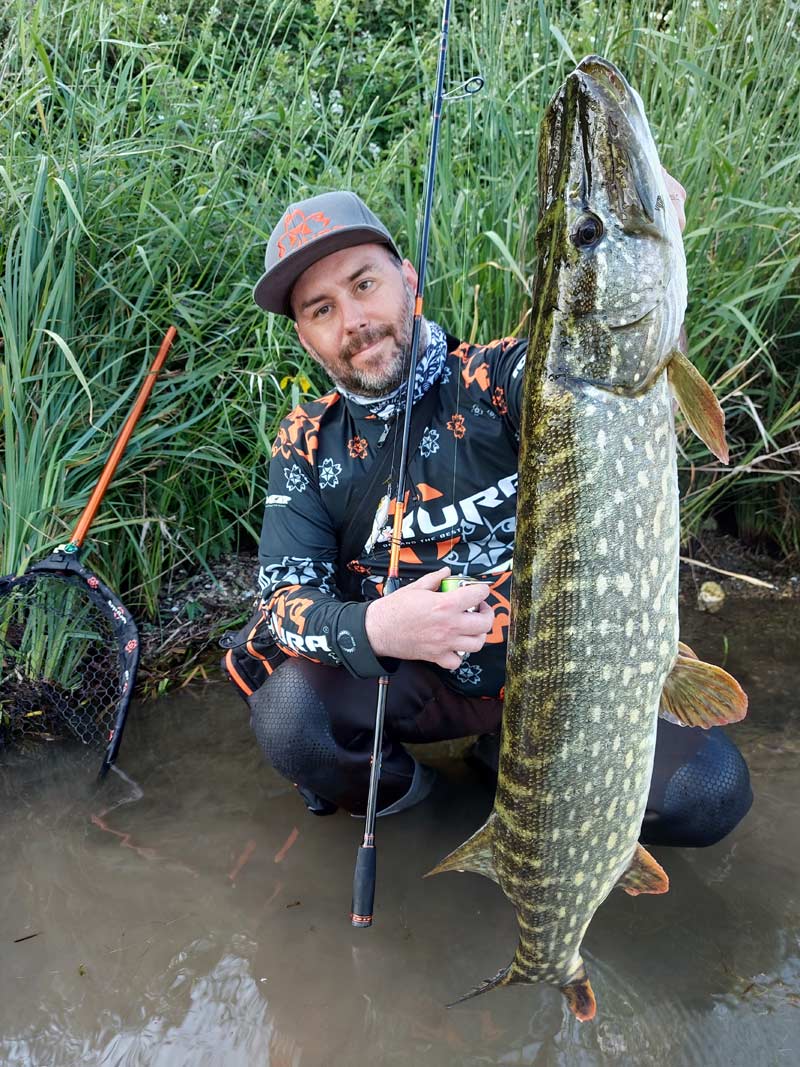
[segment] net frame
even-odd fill
[[[8,597],[40,575],[55,577],[65,582],[89,600],[102,615],[113,633],[116,644],[117,685],[118,693],[113,715],[104,714],[103,730],[106,734],[106,748],[100,771],[101,778],[114,761],[118,752],[137,673],[140,651],[139,633],[135,621],[120,599],[101,578],[81,563],[78,552],[68,546],[61,546],[45,559],[31,566],[23,575],[0,577],[0,598]],[[0,660],[4,659],[4,643],[0,639]],[[0,681],[0,704],[2,699],[3,677]]]
[[[171,326],[162,340],[158,353],[142,384],[129,414],[116,440],[88,502],[81,514],[69,543],[60,546],[44,559],[28,567],[22,574],[0,577],[0,598],[10,596],[23,582],[34,583],[39,576],[57,577],[81,590],[111,625],[118,649],[120,672],[120,692],[114,723],[111,727],[99,775],[102,779],[117,756],[131,696],[134,688],[139,658],[139,637],[135,622],[116,594],[95,574],[80,563],[79,552],[147,400],[177,334],[176,328]],[[0,675],[0,686],[4,681],[4,676]]]

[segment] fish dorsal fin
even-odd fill
[[[426,877],[452,870],[476,872],[497,882],[498,878],[494,866],[492,847],[492,829],[496,816],[492,813],[484,825],[465,842],[447,856],[435,867],[424,876]]]
[[[659,715],[668,721],[687,726],[697,726],[707,729],[713,726],[740,721],[746,715],[748,703],[747,696],[734,678],[720,667],[700,661],[688,646],[680,644],[677,659],[663,687]]]
[[[617,884],[630,895],[649,894],[659,894],[669,891],[669,880],[667,874],[651,854],[642,846],[638,844],[629,865]]]
[[[725,416],[714,392],[699,372],[681,351],[675,349],[667,366],[668,378],[674,394],[690,428],[707,446],[713,454],[725,464],[729,463],[729,453],[724,431]]]

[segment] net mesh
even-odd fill
[[[20,578],[0,600],[0,743],[73,738],[87,744],[105,744],[113,730],[123,684],[118,642],[112,614],[93,603],[91,586],[67,576],[55,574],[30,574]]]

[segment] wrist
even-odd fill
[[[364,621],[366,637],[375,656],[382,656],[391,655],[391,648],[386,645],[386,628],[383,623],[382,598],[370,602],[367,606]]]

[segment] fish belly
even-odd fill
[[[592,915],[628,867],[635,849],[646,804],[653,760],[660,691],[677,655],[678,503],[674,426],[665,373],[646,394],[632,399],[589,386],[547,387],[533,433],[521,445],[511,629],[493,843],[494,863],[499,882],[517,910],[521,939],[512,968],[517,980],[542,980],[563,984],[581,970],[579,946]]]

